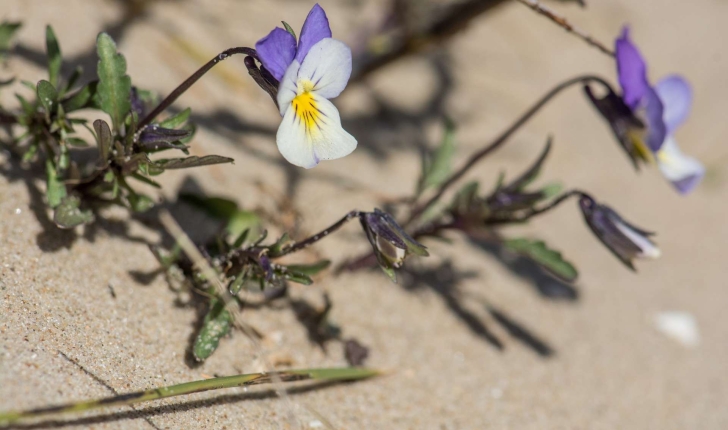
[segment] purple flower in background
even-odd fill
[[[287,161],[302,167],[311,168],[317,165],[319,161],[341,158],[351,153],[357,146],[357,140],[342,128],[338,110],[328,99],[335,98],[344,90],[351,74],[352,66],[351,51],[344,43],[333,38],[325,12],[317,3],[309,13],[303,25],[299,42],[291,33],[278,27],[256,43],[256,50],[263,65],[280,82],[277,97],[280,112],[283,118],[276,137],[278,149]]]
[[[646,64],[638,49],[631,41],[629,35],[629,28],[625,26],[620,37],[615,41],[615,50],[619,80],[622,90],[622,100],[643,123],[647,128],[642,136],[631,135],[633,144],[640,153],[653,154],[662,173],[675,187],[679,192],[685,194],[691,191],[701,180],[704,175],[705,170],[701,163],[695,159],[684,155],[679,149],[672,133],[688,118],[692,102],[692,94],[690,86],[681,76],[673,75],[662,79],[654,87],[648,82]]]

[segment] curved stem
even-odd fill
[[[462,177],[471,168],[480,160],[501,146],[522,126],[553,98],[564,90],[575,84],[585,84],[591,82],[596,82],[611,90],[611,86],[603,79],[597,76],[589,75],[575,77],[556,86],[547,93],[530,108],[525,112],[507,129],[492,142],[472,155],[464,165],[456,171],[443,183],[432,197],[423,204],[414,208],[405,222],[404,226],[410,225],[420,215],[438,201],[447,190],[451,186]]]
[[[270,255],[271,258],[278,258],[301,250],[324,238],[341,227],[351,219],[360,217],[363,213],[363,212],[356,210],[352,210],[337,222],[328,227],[316,234],[302,241],[295,243],[289,247],[285,248],[277,255]]]
[[[579,190],[571,190],[560,195],[544,206],[539,208],[531,208],[523,212],[519,217],[505,221],[506,222],[524,222],[533,217],[547,212],[555,208],[565,201],[572,197],[579,196],[577,197],[590,196],[586,193]]]
[[[191,87],[198,80],[217,64],[230,56],[237,54],[243,54],[257,58],[257,54],[254,49],[246,47],[234,47],[226,50],[220,53],[199,69],[179,86],[168,96],[151,112],[138,122],[137,129],[141,129],[152,122],[158,115],[171,105],[174,101]]]

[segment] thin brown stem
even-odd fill
[[[252,57],[257,58],[257,54],[254,49],[246,47],[234,47],[226,50],[220,53],[199,69],[173,91],[151,112],[138,122],[137,128],[141,129],[152,122],[156,117],[166,109],[203,76],[218,63],[235,54],[244,54]]]
[[[279,254],[269,256],[272,258],[276,258],[296,252],[308,247],[331,234],[332,233],[354,218],[358,218],[364,213],[353,209],[337,222],[328,227],[316,234],[308,238],[283,249]]]
[[[570,23],[566,18],[558,14],[549,8],[543,5],[537,0],[515,0],[533,10],[539,14],[549,19],[564,29],[568,32],[573,34],[581,39],[591,46],[596,48],[605,54],[614,57],[614,51],[603,44],[584,31]]]
[[[508,128],[495,139],[495,140],[472,155],[464,165],[453,173],[439,188],[435,194],[428,200],[424,203],[414,208],[410,214],[409,218],[404,222],[403,226],[407,226],[411,224],[424,212],[440,199],[445,192],[479,161],[501,146],[521,127],[555,96],[565,89],[575,84],[582,84],[590,82],[596,82],[611,90],[611,86],[601,78],[596,76],[587,75],[573,78],[562,83],[553,88],[524,113]]]

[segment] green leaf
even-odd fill
[[[161,185],[155,181],[139,173],[134,172],[136,173],[132,173],[131,177],[155,188],[161,189]],[[142,170],[141,167],[140,170]]]
[[[92,81],[83,87],[68,98],[61,102],[65,111],[70,112],[81,109],[86,108],[100,107],[96,98],[97,93],[98,81]]]
[[[227,233],[232,237],[239,237],[244,231],[252,231],[257,234],[260,228],[261,219],[255,213],[250,211],[238,210],[228,220],[226,228]]]
[[[49,81],[42,80],[37,83],[37,93],[38,99],[43,107],[47,115],[50,116],[52,113],[54,108],[57,103],[58,94],[55,88]]]
[[[286,31],[294,37],[294,41],[297,37],[294,30],[293,29],[287,22],[283,21],[281,21]]]
[[[105,33],[100,33],[97,39],[97,51],[99,58],[97,69],[99,81],[97,89],[102,110],[110,115],[114,129],[118,131],[131,107],[130,97],[131,91],[131,79],[126,73],[126,62],[124,57],[117,52],[116,45],[110,36]]]
[[[54,211],[54,222],[59,228],[69,229],[82,224],[88,224],[94,221],[94,216],[89,210],[80,210],[80,199],[76,196],[71,195],[63,198],[60,204]]]
[[[80,138],[74,137],[69,137],[64,140],[70,145],[76,147],[88,147],[89,145],[85,140]]]
[[[17,30],[22,27],[22,23],[18,22],[9,22],[5,21],[0,24],[0,55],[4,54],[10,47],[13,38]]]
[[[102,166],[107,164],[111,153],[112,141],[112,135],[109,126],[105,121],[99,119],[94,121],[93,126],[96,133],[96,138],[99,151],[99,156]]]
[[[455,129],[454,125],[450,120],[445,120],[445,130],[442,142],[430,157],[426,157],[423,161],[423,172],[419,187],[420,191],[441,185],[449,176],[451,171],[452,159],[455,152]]]
[[[60,70],[62,61],[61,51],[57,39],[51,26],[49,24],[46,28],[46,49],[48,62],[49,80],[54,87],[58,87]]]
[[[250,229],[245,229],[239,234],[235,240],[232,245],[232,248],[238,248],[242,246],[245,242],[250,232]]]
[[[241,289],[246,279],[247,275],[247,268],[241,271],[230,283],[228,288],[229,292],[232,296],[236,296]]]
[[[196,339],[193,349],[193,354],[198,361],[203,361],[209,357],[217,348],[221,338],[228,334],[230,331],[233,319],[230,313],[226,310],[223,302],[218,299],[211,299],[210,308],[204,319],[202,327]]]
[[[226,163],[231,163],[235,161],[231,158],[214,155],[200,157],[196,156],[192,156],[184,158],[167,159],[155,160],[154,163],[159,167],[165,169],[179,169]]]
[[[560,252],[548,248],[544,242],[539,240],[531,240],[523,238],[505,240],[504,245],[507,249],[530,258],[550,272],[566,281],[571,282],[577,278],[578,273],[575,267],[563,258]]]
[[[46,170],[47,180],[46,197],[48,204],[51,208],[55,208],[60,205],[63,198],[67,196],[67,191],[65,185],[58,177],[56,169],[52,161],[49,158],[46,162]]]
[[[286,269],[288,268],[283,268],[279,274],[286,279],[290,281],[298,283],[304,285],[312,285],[313,281],[310,276],[302,273]]]
[[[173,129],[178,127],[185,123],[188,119],[191,113],[191,109],[188,108],[159,123],[159,127],[162,128]]]
[[[71,90],[83,73],[83,67],[79,65],[74,70],[69,78],[65,87],[63,90],[64,94]]]
[[[300,273],[311,276],[313,276],[324,270],[330,266],[331,262],[330,260],[322,260],[313,264],[303,265],[290,265],[286,266],[288,270]]]
[[[135,193],[130,193],[127,197],[131,208],[135,212],[144,212],[152,208],[156,203],[148,196],[143,194]]]

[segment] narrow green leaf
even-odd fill
[[[82,224],[88,224],[94,221],[94,216],[89,210],[80,210],[80,200],[78,197],[71,195],[63,198],[60,204],[54,211],[54,222],[59,228],[69,229]]]
[[[285,268],[279,272],[279,275],[292,282],[295,282],[304,285],[312,285],[313,281],[310,276],[302,273],[293,271],[287,269],[289,268]]]
[[[230,163],[235,161],[231,158],[214,155],[200,157],[196,156],[192,156],[184,158],[167,159],[155,160],[154,163],[159,167],[165,169],[179,169],[204,166],[217,164]]]
[[[311,276],[315,275],[324,270],[330,266],[331,262],[330,260],[322,260],[313,264],[303,265],[290,265],[286,266],[288,270],[300,273]]]
[[[69,137],[64,140],[70,145],[76,147],[88,147],[89,145],[85,140],[80,138],[74,137]]]
[[[49,78],[50,83],[55,87],[58,87],[59,81],[59,77],[62,61],[61,51],[57,39],[51,26],[49,24],[46,28],[46,48],[48,64]]]
[[[9,50],[13,38],[16,32],[22,27],[22,23],[18,22],[11,22],[3,21],[0,25],[0,55],[2,55]]]
[[[239,234],[235,240],[232,245],[232,248],[238,248],[242,246],[245,242],[250,232],[250,229],[245,229]]]
[[[112,135],[109,126],[105,121],[99,119],[94,121],[93,126],[96,133],[96,138],[99,151],[99,158],[102,165],[107,165],[111,153],[112,141]]]
[[[105,33],[100,33],[97,39],[97,51],[99,59],[97,70],[99,81],[97,90],[102,110],[110,115],[115,130],[119,130],[125,118],[131,107],[130,97],[131,91],[131,79],[126,73],[126,62],[124,57],[117,52],[116,45],[110,36]]]
[[[57,103],[58,96],[57,92],[55,88],[50,82],[45,80],[40,80],[37,85],[37,93],[38,99],[43,107],[45,111],[48,116],[52,115],[54,109]]]
[[[92,81],[83,87],[68,98],[61,102],[65,111],[70,112],[85,108],[99,108],[95,97],[97,93],[98,81]]]
[[[58,177],[55,166],[49,158],[46,162],[46,172],[47,180],[46,197],[48,204],[51,208],[56,208],[61,202],[63,198],[67,196],[67,191],[65,185]]]
[[[423,175],[421,179],[420,189],[422,190],[433,187],[437,187],[447,179],[451,171],[452,161],[455,151],[455,128],[453,123],[449,120],[445,122],[445,130],[442,142],[438,148],[434,151],[429,160],[423,166]]]
[[[131,405],[156,400],[202,392],[257,384],[301,381],[305,380],[340,381],[350,381],[366,379],[379,375],[379,371],[372,369],[357,367],[341,368],[303,369],[277,371],[275,375],[267,373],[244,374],[220,377],[194,381],[163,387],[158,387],[143,391],[122,394],[105,398],[88,400],[61,405],[21,411],[0,411],[0,425],[6,425],[15,423],[23,419],[37,419],[50,415],[76,413],[100,409],[113,406]]]
[[[230,237],[239,237],[244,231],[248,230],[258,235],[260,228],[261,220],[254,212],[242,210],[238,210],[228,220],[226,231]]]
[[[572,282],[577,278],[578,273],[575,267],[563,258],[560,252],[548,248],[544,242],[539,240],[531,240],[523,238],[517,238],[504,241],[504,246],[512,251],[530,258],[547,270],[553,274],[567,281]]]
[[[136,173],[132,173],[131,177],[138,180],[139,181],[151,186],[155,188],[161,189],[161,185],[155,181],[139,173],[134,172]],[[142,170],[140,164],[140,171]]]
[[[233,319],[229,312],[225,308],[224,304],[220,299],[211,300],[210,308],[204,319],[202,327],[196,339],[193,349],[193,354],[198,361],[203,361],[209,357],[217,348],[221,338],[229,333]]]
[[[294,30],[293,29],[287,22],[283,21],[281,21],[286,31],[294,37],[294,41],[297,37]]]
[[[184,124],[188,119],[191,113],[191,107],[184,110],[161,122],[160,121],[159,127],[162,128],[173,129],[178,127]]]
[[[80,77],[82,76],[83,72],[83,67],[79,65],[74,70],[69,78],[65,87],[63,90],[64,94],[71,90],[77,82]]]
[[[228,288],[229,292],[232,296],[236,296],[241,289],[247,277],[248,270],[247,269],[243,269],[230,283]]]

